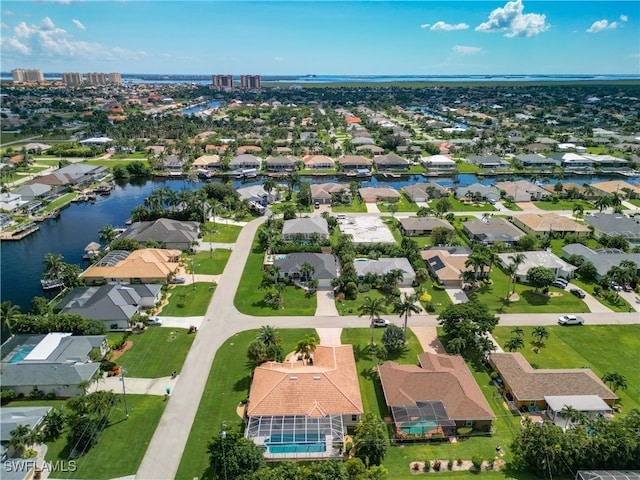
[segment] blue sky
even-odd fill
[[[1,70],[7,71],[13,68],[38,68],[46,72],[79,71],[116,71],[124,73],[243,73],[268,74],[433,75],[529,73],[554,74],[589,73],[640,73],[640,1],[527,1],[336,1],[114,1],[3,1],[1,5]]]

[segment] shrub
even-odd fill
[[[37,456],[37,452],[33,449],[25,449],[22,455],[22,458],[36,458]]]
[[[454,461],[453,459],[449,459],[448,462],[448,469],[451,470],[452,470],[452,469],[454,465]]]
[[[471,460],[473,465],[476,469],[480,469],[482,465],[483,461],[483,460],[482,456],[478,455],[474,455]]]
[[[472,432],[473,428],[471,427],[461,427],[456,431],[458,431],[458,435],[463,436],[467,436]]]
[[[371,285],[366,283],[365,283],[358,285],[358,291],[361,293],[365,293],[370,291],[371,289]]]
[[[428,458],[424,460],[424,471],[427,472],[430,470],[431,466],[431,462],[429,458]]]
[[[425,305],[425,309],[427,312],[432,313],[436,311],[436,306],[432,303],[434,302],[427,302]]]
[[[336,301],[341,302],[343,302],[345,299],[345,294],[343,293],[339,293],[336,298]]]
[[[102,360],[100,366],[100,370],[103,372],[112,370],[116,365],[116,363],[108,360]]]
[[[444,439],[444,435],[441,433],[435,433],[431,435],[430,439],[433,441],[440,441]]]
[[[9,390],[3,390],[0,394],[0,400],[3,405],[12,399],[15,398],[15,394],[14,390],[13,390],[7,389]]]
[[[440,460],[436,460],[433,465],[433,469],[436,471],[440,471],[441,467],[441,462]]]
[[[51,393],[46,394],[46,399],[49,400],[54,400],[56,398],[56,394],[53,392],[49,392]]]
[[[348,456],[351,450],[352,450],[353,446],[352,442],[347,442],[345,446],[345,452]]]
[[[445,290],[445,287],[436,283],[434,283],[432,288],[436,290],[442,291]]]

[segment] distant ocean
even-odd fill
[[[627,80],[640,81],[640,74],[564,74],[558,75],[536,74],[501,74],[499,75],[344,75],[261,75],[262,82],[305,84],[312,83],[363,83],[438,82],[551,82],[576,81],[604,81]],[[205,85],[211,83],[211,75],[192,74],[173,74],[169,75],[157,74],[122,74],[122,78],[125,83],[193,83]],[[45,79],[51,81],[62,80],[61,73],[44,73]],[[0,80],[11,80],[11,72],[0,72]],[[234,80],[239,81],[239,77],[234,76]]]

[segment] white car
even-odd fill
[[[585,320],[581,317],[573,315],[565,315],[560,317],[559,316],[558,323],[560,325],[583,325]]]
[[[160,326],[162,325],[162,321],[159,317],[155,316],[150,316],[147,322],[148,327],[149,326]]]
[[[376,327],[386,327],[390,324],[389,320],[382,318],[375,318],[373,322],[375,328]]]

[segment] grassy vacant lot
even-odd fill
[[[546,201],[537,201],[531,202],[535,205],[542,210],[552,211],[553,210],[565,210],[572,211],[575,205],[581,205],[585,211],[588,210],[594,209],[593,204],[583,200],[559,200],[558,202]]]
[[[260,316],[301,315],[314,315],[317,307],[317,299],[315,294],[309,295],[301,289],[291,286],[287,286],[283,294],[283,308],[279,309],[263,302],[265,291],[258,288],[262,280],[263,274],[262,268],[264,255],[254,240],[252,251],[249,255],[234,300],[234,305],[240,312],[250,315]]]
[[[105,479],[121,477],[135,474],[140,464],[166,404],[161,396],[148,396],[127,394],[127,401],[129,418],[125,420],[125,409],[122,401],[112,409],[109,418],[110,423],[103,431],[96,446],[81,458],[76,459],[77,471],[73,472],[55,472],[56,478],[80,478]],[[66,443],[66,431],[61,438],[48,444],[46,460],[52,462],[67,460],[70,453]]]
[[[477,211],[496,211],[496,208],[492,205],[488,203],[482,203],[462,202],[454,197],[452,196],[448,196],[452,206],[450,211],[454,212]],[[435,210],[435,207],[438,200],[433,200],[428,203],[429,207]]]
[[[242,428],[242,422],[236,411],[239,403],[247,397],[251,381],[250,372],[247,368],[246,348],[256,335],[258,330],[249,330],[237,334],[228,339],[217,351],[213,364],[183,455],[176,477],[180,479],[211,478],[211,473],[206,471],[208,467],[207,446],[213,435],[220,432],[224,421],[228,428]],[[315,334],[315,329],[278,329],[284,341],[284,352],[292,352],[299,340],[310,334]]]
[[[363,293],[359,293],[355,299],[346,299],[340,302],[336,301],[336,307],[340,315],[359,315],[359,308],[365,301],[365,297],[369,296],[374,299],[379,298],[387,299],[386,297],[376,289],[371,289],[370,291]],[[387,312],[391,311],[392,306],[388,304],[386,307]]]
[[[398,208],[397,212],[416,212],[418,209],[418,205],[410,200],[405,194],[401,192],[400,198],[398,202],[393,202]],[[389,212],[391,211],[389,207],[390,203],[388,202],[379,202],[378,207],[381,212]]]
[[[176,316],[180,317],[204,315],[209,305],[213,292],[209,283],[205,282],[198,282],[191,285],[176,285],[169,289],[170,295],[167,305],[162,308],[160,315],[167,316]]]
[[[332,212],[337,213],[366,213],[367,209],[366,204],[362,202],[359,196],[353,198],[351,205],[336,205],[332,206]]]
[[[564,313],[568,312],[583,313],[590,311],[585,303],[568,291],[550,287],[550,292],[561,296],[548,297],[534,292],[534,288],[530,286],[521,284],[516,284],[516,291],[520,298],[517,302],[504,303],[507,292],[508,277],[499,268],[493,267],[491,274],[492,284],[480,283],[480,288],[473,292],[466,293],[470,299],[486,304],[490,311],[501,314],[506,313]]]
[[[202,240],[206,242],[223,243],[235,243],[239,234],[243,227],[236,225],[226,225],[222,223],[218,222],[214,226],[212,222],[211,225],[215,229],[215,233],[206,235]]]
[[[143,333],[129,336],[129,341],[133,342],[132,346],[117,359],[116,363],[126,370],[126,377],[156,378],[170,375],[174,371],[180,371],[196,335],[188,334],[188,329],[175,328],[149,327]]]
[[[589,367],[600,377],[609,372],[618,372],[627,379],[628,389],[615,392],[619,397],[623,412],[628,412],[631,408],[640,408],[640,371],[637,367],[638,363],[637,355],[640,350],[640,325],[584,325],[567,327],[559,326],[546,327],[551,336],[545,340],[545,347],[537,354],[533,353],[533,346],[529,342],[534,339],[531,334],[533,327],[522,327],[526,344],[521,352],[529,362],[540,368],[572,368]],[[494,337],[501,345],[512,336],[511,331],[512,327],[497,327],[494,331]]]
[[[188,257],[185,264],[190,267],[191,257],[193,260],[194,271],[196,274],[217,275],[222,274],[229,258],[231,254],[231,249],[216,249],[212,252],[206,251],[202,251],[193,256]]]

